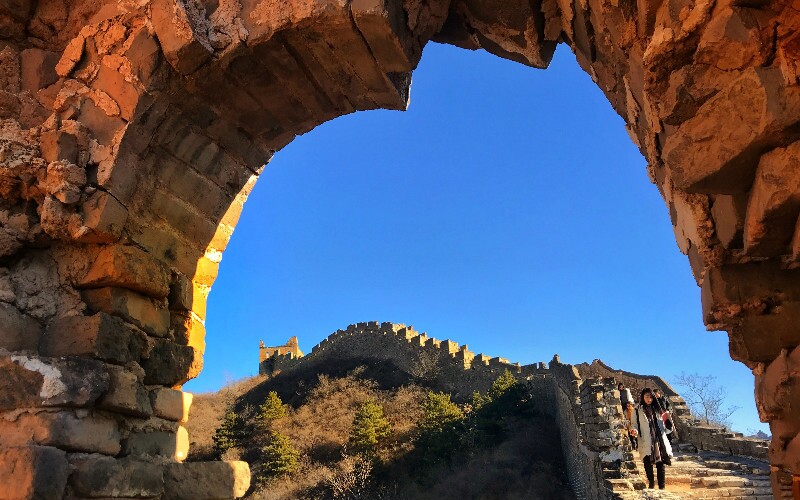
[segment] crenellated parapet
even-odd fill
[[[523,367],[504,358],[472,353],[468,347],[452,340],[439,340],[416,330],[410,325],[373,321],[354,324],[334,332],[311,349],[310,353],[302,357],[297,357],[287,353],[274,354],[261,366],[264,374],[275,374],[332,360],[355,359],[389,361],[416,378],[428,380],[451,390],[464,399],[469,398],[474,390],[486,390],[496,378],[507,370],[522,378],[532,374],[546,371],[545,364],[539,363]]]

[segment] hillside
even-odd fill
[[[196,396],[188,428],[192,442],[189,460],[205,460],[216,458],[212,437],[225,419],[226,407],[236,413],[236,446],[223,454],[223,458],[244,460],[250,463],[255,481],[247,498],[270,500],[341,498],[400,499],[416,498],[423,499],[571,499],[556,424],[525,399],[525,391],[505,388],[505,393],[496,389],[492,403],[489,390],[476,402],[463,403],[457,407],[467,415],[435,439],[425,438],[419,426],[425,415],[424,405],[436,383],[412,375],[388,362],[365,364],[363,359],[348,359],[298,369],[268,377],[262,376],[239,381],[216,393]],[[348,442],[358,407],[370,399],[380,405],[392,430],[372,455],[358,454]],[[283,435],[299,453],[297,470],[287,474],[270,475],[263,450],[270,445],[275,432]],[[268,397],[273,390],[287,406],[287,415],[267,423],[259,414],[259,407]],[[506,386],[521,388],[521,384],[509,376]]]

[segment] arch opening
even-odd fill
[[[59,480],[42,486],[34,466],[25,488],[66,488],[68,451],[96,452],[109,458],[161,456],[176,462],[165,469],[171,487],[192,488],[178,463],[185,456],[184,395],[177,389],[201,370],[206,298],[242,206],[266,159],[300,133],[336,116],[363,109],[406,107],[410,75],[430,39],[493,53],[534,67],[546,67],[558,42],[569,43],[579,62],[606,95],[650,165],[647,170],[667,203],[680,250],[687,255],[702,295],[704,323],[729,332],[731,356],[754,370],[758,411],[773,431],[774,486],[783,471],[798,474],[800,420],[792,403],[800,394],[794,382],[800,343],[798,193],[800,91],[797,64],[799,15],[790,3],[658,2],[619,5],[554,1],[489,4],[477,0],[310,2],[271,9],[269,1],[198,2],[178,0],[105,4],[53,0],[0,6],[3,167],[0,180],[2,211],[3,365],[11,380],[27,381],[7,388],[3,409],[25,415],[10,423],[3,445],[17,450],[4,462],[58,463]],[[237,492],[244,486],[244,470],[211,464],[232,481],[221,487]]]

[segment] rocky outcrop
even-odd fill
[[[92,0],[14,0],[0,3],[0,304],[0,346],[13,356],[93,358],[99,375],[107,364],[125,371],[132,404],[87,408],[115,421],[123,433],[144,424],[144,393],[179,387],[203,368],[205,303],[222,255],[250,190],[270,157],[297,136],[332,118],[359,110],[406,108],[411,74],[430,39],[490,52],[535,67],[546,67],[557,43],[566,43],[626,123],[627,131],[647,159],[649,173],[668,206],[679,248],[687,255],[702,295],[703,318],[709,328],[728,330],[731,356],[749,365],[756,377],[756,399],[762,419],[771,423],[774,439],[769,455],[775,469],[800,476],[800,420],[797,412],[800,300],[800,244],[797,164],[800,115],[800,13],[793,2],[687,0],[623,2],[539,0],[531,2],[487,0],[283,0],[129,0],[111,3]],[[58,456],[32,448],[19,455],[34,458]]]

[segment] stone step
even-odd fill
[[[726,492],[705,491],[701,492],[692,492],[683,497],[688,500],[732,500],[736,499],[747,500],[773,500],[773,497],[771,493],[762,493],[742,494],[736,491]]]
[[[769,482],[759,481],[754,481],[748,478],[731,476],[708,476],[706,477],[692,478],[690,482],[692,487],[713,488],[736,487],[769,487]]]
[[[692,492],[695,496],[691,498],[698,498],[698,496],[707,495],[710,497],[740,497],[765,496],[772,497],[772,491],[770,487],[716,487],[712,488],[702,487],[695,491]]]
[[[666,491],[648,490],[641,492],[632,492],[623,499],[648,499],[725,500],[765,500],[773,498],[770,484],[768,467],[755,460],[704,451],[699,453],[677,452],[670,466],[666,470]],[[644,468],[641,459],[636,461],[640,475],[644,478]]]
[[[684,496],[679,493],[661,490],[646,490],[648,489],[631,492],[624,492],[618,495],[621,500],[683,500],[688,497]],[[726,500],[731,500],[730,498]]]

